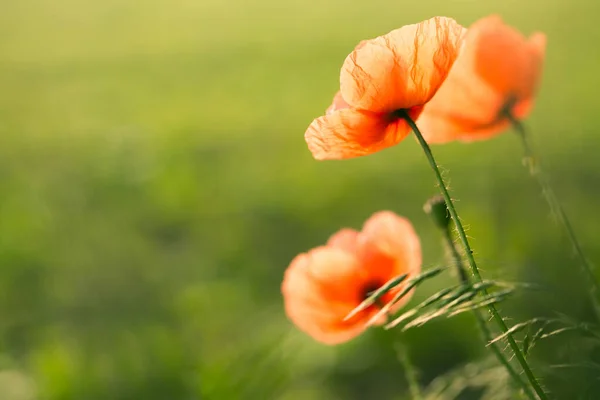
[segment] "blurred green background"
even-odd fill
[[[597,218],[600,183],[599,95],[600,31],[597,20],[600,4],[595,0],[445,0],[352,2],[339,0],[150,0],[143,2],[128,0],[4,0],[0,2],[0,400],[227,399],[343,400],[408,398],[404,376],[392,347],[399,332],[370,331],[352,342],[336,347],[321,346],[296,330],[284,316],[279,286],[285,268],[296,254],[323,243],[331,233],[345,226],[358,228],[373,212],[388,208],[411,219],[423,242],[425,267],[444,261],[440,238],[421,208],[426,199],[437,192],[433,177],[414,139],[372,156],[340,162],[314,162],[302,136],[311,119],[322,114],[337,89],[340,64],[357,42],[436,15],[452,16],[464,25],[495,12],[527,34],[540,29],[548,34],[547,60],[536,110],[526,122],[545,165],[591,261],[600,261]],[[433,148],[447,175],[485,277],[543,283],[545,290],[519,294],[501,307],[510,322],[562,313],[583,321],[591,319],[585,282],[536,185],[521,166],[521,150],[516,136],[510,133],[484,143],[447,145]],[[486,356],[470,315],[431,324],[403,335],[425,386],[440,375]],[[550,338],[532,351],[531,363],[556,399],[593,399],[600,395],[597,367],[556,368],[557,364],[582,363],[594,354],[576,334]],[[422,299],[455,279],[446,275],[422,287],[415,298]]]

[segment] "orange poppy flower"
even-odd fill
[[[516,118],[521,119],[528,115],[533,105],[533,100],[541,75],[545,50],[546,38],[543,33],[535,33],[528,39],[511,27],[504,24],[500,17],[495,15],[479,20],[469,28],[459,55],[443,84],[433,98],[425,107],[417,123],[428,143],[442,143],[454,140],[470,141],[486,139],[496,135],[507,129],[510,123],[503,114],[508,109]]]
[[[351,158],[370,154],[398,143],[410,133],[410,128],[401,116],[405,111],[413,120],[420,114],[424,105],[430,100],[444,80],[457,55],[465,30],[455,20],[444,17],[436,17],[416,24],[408,25],[371,40],[362,41],[346,59],[341,70],[340,79],[340,89],[326,115],[314,120],[305,132],[305,139],[312,154],[317,160]]]
[[[286,314],[297,327],[318,341],[327,344],[336,344],[347,341],[360,334],[367,328],[369,321],[380,309],[374,305],[345,320],[346,316],[374,291],[397,276],[407,273],[409,277],[419,273],[421,266],[421,251],[419,239],[409,221],[389,211],[383,211],[374,214],[366,221],[361,232],[350,229],[342,229],[331,237],[325,246],[321,246],[299,255],[292,261],[285,273],[281,289],[283,296]],[[381,303],[388,303],[404,285],[400,284],[381,298]],[[392,311],[396,311],[410,299],[412,291],[393,307]],[[378,324],[386,322],[382,319]]]

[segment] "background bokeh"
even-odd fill
[[[302,138],[307,125],[327,107],[338,86],[340,64],[357,42],[436,15],[452,16],[465,25],[494,12],[527,34],[540,29],[548,34],[547,60],[536,109],[527,122],[544,164],[591,261],[600,260],[598,237],[598,197],[600,193],[599,130],[600,1],[592,0],[445,0],[352,2],[339,0],[147,0],[0,0],[0,400],[155,400],[228,399],[343,400],[408,398],[403,372],[392,346],[395,340],[405,341],[425,387],[437,376],[486,356],[470,316],[436,322],[403,334],[373,330],[349,343],[334,347],[319,345],[293,327],[283,313],[279,282],[294,255],[324,242],[331,233],[344,226],[357,228],[375,211],[388,208],[411,219],[423,241],[425,267],[444,262],[440,238],[421,208],[425,200],[436,192],[434,179],[414,139],[372,156],[340,162],[315,162]],[[501,307],[511,322],[561,313],[583,321],[591,319],[584,278],[570,256],[570,249],[550,215],[539,190],[521,165],[521,147],[513,133],[483,143],[447,145],[433,148],[445,170],[485,277],[542,283],[545,290],[521,293]],[[599,369],[585,360],[594,355],[575,334],[550,338],[534,349],[530,361],[556,399],[593,399],[600,395]],[[416,296],[417,301],[454,281],[450,274],[424,285]]]

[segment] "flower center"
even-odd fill
[[[390,113],[390,115],[391,119],[395,121],[396,120],[402,119],[402,120],[406,119],[409,115],[409,109],[399,109]]]
[[[361,296],[360,301],[364,301],[365,300],[369,297],[383,285],[381,282],[377,281],[368,281],[363,287],[361,291]]]
[[[394,122],[402,120],[406,120],[410,119],[415,121],[422,111],[424,107],[421,105],[417,105],[419,106],[415,106],[405,109],[398,109],[388,114],[390,122]]]

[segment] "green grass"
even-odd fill
[[[358,41],[434,15],[449,15],[466,25],[494,11],[527,33],[540,29],[548,34],[548,53],[542,88],[533,114],[527,122],[560,197],[592,261],[600,260],[596,221],[600,177],[596,155],[600,152],[596,63],[600,61],[595,45],[600,36],[595,18],[600,8],[593,0],[568,2],[516,1],[425,1],[417,3],[375,0],[358,4],[336,0],[222,2],[214,0],[129,1],[22,0],[2,3],[0,18],[0,337],[1,369],[0,394],[25,383],[37,389],[37,399],[328,399],[401,398],[406,388],[388,336],[375,331],[341,347],[324,348],[296,331],[283,315],[279,287],[284,268],[296,254],[322,243],[341,226],[359,227],[372,212],[389,208],[411,219],[422,239],[426,266],[442,261],[441,239],[420,208],[436,190],[434,179],[413,139],[373,156],[341,162],[315,162],[304,145],[303,134],[311,120],[323,112],[337,88],[341,62]],[[438,159],[445,168],[484,276],[544,283],[549,291],[521,294],[502,308],[514,321],[561,311],[581,319],[592,318],[578,270],[535,185],[521,165],[518,139],[509,134],[485,143],[433,147]],[[424,383],[460,364],[483,356],[471,318],[438,322],[408,334],[409,346]],[[589,399],[600,390],[589,370],[547,370],[544,366],[589,353],[572,336],[554,338],[534,350],[531,361],[557,398],[574,398],[589,388]],[[416,296],[421,299],[453,279],[448,277],[425,286]]]

